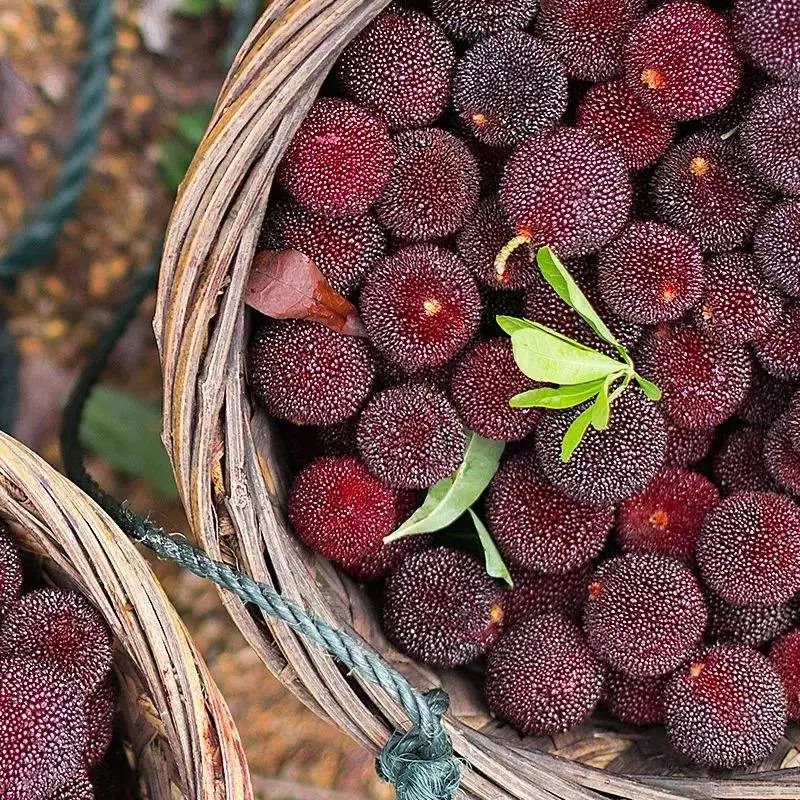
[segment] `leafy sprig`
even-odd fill
[[[570,459],[591,426],[599,431],[607,428],[613,403],[634,381],[652,401],[661,399],[661,389],[638,373],[626,347],[620,343],[591,305],[568,271],[549,247],[542,247],[537,251],[536,262],[542,276],[564,302],[574,310],[598,337],[616,350],[619,358],[614,358],[534,321],[499,315],[496,322],[511,338],[514,357],[519,369],[532,380],[550,385],[521,393],[511,399],[510,404],[515,408],[537,407],[555,409],[572,408],[592,401],[575,419],[566,432],[562,442],[561,458],[566,462]]]

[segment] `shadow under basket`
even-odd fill
[[[146,800],[252,800],[253,794],[243,748],[229,710],[185,628],[147,563],[127,537],[85,494],[21,444],[0,433],[0,519],[8,525],[20,548],[33,554],[47,583],[78,591],[94,604],[114,637],[114,672],[119,689],[117,729],[134,785],[132,796]]]
[[[410,661],[384,640],[369,596],[327,562],[300,546],[287,527],[285,507],[288,476],[279,435],[262,413],[251,404],[245,380],[245,353],[249,325],[243,297],[276,165],[341,50],[388,2],[383,0],[273,0],[245,42],[229,74],[207,132],[179,194],[166,240],[155,326],[162,357],[165,401],[165,438],[196,541],[214,557],[230,561],[257,579],[303,603],[314,615],[361,636],[422,690],[441,685],[449,694],[452,702],[446,721],[457,753],[470,764],[461,786],[469,798],[537,800],[596,800],[607,797],[653,800],[676,798],[797,798],[800,794],[800,730],[793,726],[771,759],[747,774],[711,774],[682,765],[670,751],[662,731],[629,728],[597,716],[583,726],[555,738],[524,739],[488,716],[477,683],[466,671],[434,672]],[[374,751],[382,747],[391,731],[404,723],[402,712],[379,690],[343,673],[330,657],[283,626],[249,610],[235,596],[222,595],[233,620],[275,675],[314,711]]]

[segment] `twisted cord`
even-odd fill
[[[164,559],[170,560],[232,592],[247,603],[252,603],[328,651],[347,667],[383,689],[402,706],[412,723],[410,731],[393,733],[376,760],[376,767],[381,778],[396,785],[399,800],[449,800],[458,792],[463,764],[455,755],[441,718],[448,708],[447,694],[438,689],[421,695],[401,674],[390,666],[376,653],[349,635],[310,615],[296,603],[286,600],[270,586],[260,583],[229,565],[215,560],[187,541],[167,534],[158,525],[134,513],[127,504],[121,503],[104,491],[87,472],[79,439],[81,417],[87,400],[117,342],[136,313],[142,301],[158,282],[158,266],[154,263],[138,279],[134,289],[104,333],[72,390],[64,410],[61,433],[62,455],[67,476],[99,504],[126,533]]]
[[[52,255],[64,224],[71,216],[75,205],[84,189],[91,161],[96,151],[107,104],[107,85],[110,72],[110,58],[114,42],[113,10],[111,0],[82,0],[82,14],[85,30],[86,56],[81,69],[74,130],[51,198],[43,202],[22,231],[12,239],[7,253],[0,261],[0,280],[10,285],[19,274],[44,262]]]

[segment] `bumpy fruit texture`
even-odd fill
[[[582,408],[544,413],[536,431],[536,451],[542,472],[558,488],[575,500],[593,504],[614,503],[632,496],[645,487],[663,464],[667,439],[666,425],[658,404],[648,400],[639,389],[629,388],[615,400],[611,408],[610,421],[606,430],[590,429],[568,462],[561,461],[562,441],[567,430]]]
[[[660,162],[655,171],[652,182],[652,197],[658,217],[663,221],[681,229],[697,238],[704,250],[723,252],[747,244],[761,215],[769,201],[769,192],[756,180],[733,139],[724,140],[716,133],[698,133],[687,137],[675,145]]]
[[[625,78],[628,85],[647,106],[660,116],[677,120],[686,120],[706,116],[721,109],[731,101],[739,88],[741,67],[734,49],[728,25],[723,17],[699,2],[676,0],[650,11],[633,29],[625,46]]]
[[[751,648],[736,644],[723,644],[711,647],[679,669],[665,688],[666,727],[671,744],[682,755],[701,765],[730,769],[757,763],[769,755],[783,735],[787,719],[787,702],[780,679],[766,658]]]
[[[621,232],[628,218],[632,201],[632,187],[624,161],[618,153],[585,131],[560,127],[539,134],[522,143],[508,161],[500,190],[501,202],[516,233],[530,239],[532,246],[549,245],[563,258],[589,254],[604,246]]]
[[[70,782],[54,794],[47,799],[49,800],[95,800],[95,796],[92,784],[87,773],[82,773],[77,777],[73,778]]]
[[[782,312],[781,294],[775,288],[765,281],[752,256],[741,252],[716,255],[707,261],[705,271],[706,283],[702,299],[694,313],[694,319],[698,329],[704,336],[715,341],[731,345],[743,344],[766,334],[777,321]]]
[[[713,469],[714,477],[724,496],[739,492],[771,490],[773,484],[766,467],[763,456],[764,444],[764,430],[755,426],[744,426],[730,431],[723,441],[714,459]]]
[[[621,505],[618,520],[618,538],[621,549],[625,552],[652,552],[674,557],[689,563],[693,562],[695,549],[701,526],[706,514],[719,502],[719,491],[705,476],[684,469],[668,468],[658,473],[645,489]]]
[[[800,415],[796,409],[775,422],[768,431],[764,441],[763,459],[767,470],[773,481],[784,491],[796,497],[800,496],[800,443],[797,437],[798,426],[800,422]]]
[[[346,96],[373,111],[385,120],[393,130],[401,130],[433,124],[446,108],[451,93],[452,75],[456,60],[454,47],[440,27],[426,15],[413,11],[389,10],[377,18],[348,45],[334,69],[334,77]]]
[[[434,17],[446,31],[457,39],[472,42],[509,30],[525,28],[533,20],[539,4],[537,0],[432,0],[431,6]]]
[[[453,358],[470,340],[477,331],[481,314],[481,299],[475,282],[465,265],[452,252],[430,245],[418,245],[405,248],[378,264],[365,281],[361,295],[360,310],[371,341],[390,360],[408,372],[441,366]]]
[[[800,628],[789,633],[772,644],[769,656],[772,665],[782,681],[788,702],[788,712],[789,718],[795,721],[800,720]]]
[[[754,350],[757,358],[762,367],[771,375],[782,380],[800,380],[800,303],[793,301],[786,304],[781,316],[768,332],[757,339]]]
[[[398,387],[386,389],[374,395],[361,414],[357,431],[357,438],[359,453],[370,471],[386,483],[397,488],[412,489],[427,488],[456,471],[464,457],[466,445],[466,433],[456,411],[443,392],[424,382],[411,382]]]
[[[800,4],[795,0],[734,0],[732,20],[734,39],[737,46],[756,66],[781,82],[800,83]]]
[[[366,558],[378,557],[384,548],[383,541],[405,518],[407,509],[402,493],[395,491],[373,476],[356,456],[325,456],[314,461],[296,476],[289,498],[289,519],[298,537],[309,547],[346,568],[358,568]]]
[[[601,565],[590,582],[584,610],[584,627],[590,645],[600,657],[616,669],[636,677],[663,675],[675,669],[695,648],[703,635],[707,619],[707,613],[701,589],[690,570],[681,561],[651,553],[631,553],[610,560]]]
[[[646,8],[646,0],[543,0],[536,25],[536,31],[542,38],[554,45],[562,62],[566,65],[571,77],[595,82],[621,74],[623,67],[623,48],[631,30]]]
[[[675,136],[675,123],[653,113],[622,80],[593,84],[582,98],[577,108],[577,126],[596,136],[602,142],[618,151],[630,170],[641,170],[657,161],[667,150]]]
[[[710,593],[707,599],[709,611],[709,624],[708,639],[717,642],[735,642],[758,648],[791,629],[798,617],[797,611],[789,602],[768,606],[757,606],[745,607],[732,605]]]
[[[109,747],[113,738],[114,718],[117,702],[117,694],[113,681],[110,675],[106,677],[87,699],[84,705],[84,713],[87,723],[87,736],[83,754],[87,767],[91,768],[99,764]]]
[[[366,557],[359,562],[346,568],[346,573],[359,582],[372,583],[377,582],[389,575],[410,554],[420,552],[431,547],[432,543],[431,537],[426,535],[412,535],[391,543],[383,545],[379,551]],[[399,523],[403,522],[421,503],[421,497],[414,507],[409,510],[409,514],[400,514]],[[417,492],[404,492],[410,496],[418,496]]]
[[[535,388],[538,384],[530,380],[520,371],[515,362],[510,339],[499,337],[480,342],[460,358],[454,368],[450,386],[450,396],[466,427],[486,438],[508,441],[520,441],[533,432],[540,416],[539,409],[515,409],[510,406],[509,400],[517,394]]]
[[[512,570],[514,586],[507,594],[507,622],[509,627],[515,627],[520,623],[547,613],[561,613],[576,622],[581,620],[583,604],[593,568],[588,565],[575,571],[561,575],[546,575],[534,572]]]
[[[8,608],[17,601],[22,591],[23,583],[23,574],[22,565],[18,551],[11,539],[10,534],[0,522],[0,620]]]
[[[58,589],[41,589],[24,595],[9,609],[0,625],[0,658],[15,656],[33,659],[53,669],[74,692],[85,697],[92,693],[110,670],[113,653],[111,637],[102,619],[94,607],[79,594]]]
[[[479,197],[480,175],[475,159],[466,144],[452,133],[439,129],[427,129],[404,132],[396,135],[397,156],[392,175],[376,207],[379,219],[390,232],[404,241],[426,241],[445,237],[459,230],[474,211]]]
[[[694,238],[667,225],[655,222],[635,222],[618,238],[600,253],[598,261],[598,283],[600,294],[610,310],[618,316],[635,323],[649,325],[678,319],[701,299],[705,282],[702,252],[698,243]]]
[[[640,343],[636,363],[640,372],[659,386],[663,394],[660,405],[670,420],[681,427],[706,429],[716,426],[735,413],[744,400],[749,389],[752,376],[752,363],[748,353],[744,347],[712,342],[704,337],[693,327],[683,324],[671,326],[662,326],[649,333]]]
[[[396,153],[394,144],[384,122],[357,105],[340,99],[321,98],[317,100],[302,123],[285,154],[278,171],[278,183],[303,207],[312,212],[332,217],[343,217],[364,214],[380,195],[390,176]]]
[[[264,322],[256,332],[249,351],[249,373],[251,389],[269,415],[301,425],[325,425],[343,421],[357,412],[368,396],[375,376],[375,363],[367,343],[361,338],[339,334],[318,323],[295,320]]]
[[[634,677],[621,672],[611,672],[606,682],[603,700],[610,713],[617,719],[625,723],[640,726],[664,724],[664,709],[663,692],[668,680],[667,676]]]
[[[382,612],[383,629],[390,640],[403,652],[410,657],[436,667],[447,668],[468,664],[479,657],[494,644],[501,632],[504,620],[504,593],[493,580],[486,575],[483,565],[467,553],[439,547],[408,556],[387,579]]]
[[[714,438],[715,429],[687,429],[676,426],[668,421],[667,426],[667,445],[664,466],[669,467],[680,467],[687,468],[702,460],[709,454]]]
[[[567,109],[568,93],[567,75],[553,47],[521,31],[508,31],[478,42],[460,60],[456,69],[453,90],[453,104],[464,126],[480,141],[495,147],[511,147],[559,121]]]
[[[789,497],[769,492],[740,492],[725,499],[707,515],[703,524],[697,546],[697,562],[706,586],[724,600],[736,606],[764,606],[786,602],[800,591],[800,509]]]
[[[516,235],[497,197],[493,196],[480,202],[475,213],[466,223],[458,235],[457,242],[458,253],[481,285],[488,288],[512,291],[525,289],[542,282],[530,247],[520,247],[501,266],[496,264],[497,253]]]
[[[522,735],[547,735],[562,732],[582,722],[591,714],[600,699],[606,670],[589,648],[579,628],[563,615],[550,613],[523,622],[510,629],[490,651],[487,662],[484,690],[487,704],[492,714],[508,722]]]
[[[59,674],[47,666],[26,658],[14,657],[0,659],[0,795],[5,800],[29,800],[47,797],[66,784],[82,768],[82,757],[87,731],[82,705],[83,697],[62,681]]]
[[[774,205],[764,214],[755,231],[753,239],[753,250],[756,262],[766,278],[783,291],[795,297],[800,297],[800,200],[791,200]]]
[[[350,294],[359,287],[364,277],[374,264],[386,254],[386,237],[380,225],[370,214],[345,218],[336,219],[308,212],[291,203],[276,204],[268,215],[262,235],[263,247],[272,250],[292,249],[303,253],[313,261],[336,291],[345,294]]]
[[[738,416],[745,421],[753,425],[768,426],[788,410],[794,389],[792,384],[773,377],[756,365],[754,372],[751,388],[743,404],[738,412]]]
[[[493,478],[486,500],[487,521],[496,543],[507,564],[517,569],[550,574],[567,574],[583,566],[599,555],[614,524],[614,508],[611,504],[597,505],[577,502],[549,483],[542,474],[532,451],[525,451],[510,458]]]
[[[797,114],[800,107],[800,85],[780,85],[760,92],[753,102],[740,130],[739,137],[744,154],[758,177],[778,191],[793,195],[800,194],[800,119]]]

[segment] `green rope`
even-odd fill
[[[110,69],[110,58],[114,42],[113,12],[111,0],[82,0],[82,14],[86,35],[86,56],[82,66],[75,119],[76,123],[52,197],[43,203],[31,216],[25,228],[12,239],[8,252],[0,261],[0,280],[10,286],[19,274],[44,262],[52,256],[64,224],[71,216],[77,201],[83,192],[92,158],[96,152],[107,103],[107,86]]]
[[[383,689],[403,707],[412,724],[410,731],[394,733],[378,756],[376,767],[380,778],[395,785],[399,800],[448,800],[456,795],[461,778],[462,762],[455,755],[441,719],[448,706],[447,694],[439,690],[420,695],[401,674],[351,636],[310,615],[298,605],[285,599],[272,588],[255,580],[225,563],[216,561],[184,539],[169,535],[151,521],[135,514],[126,503],[121,503],[104,491],[87,472],[79,439],[81,419],[87,401],[117,342],[135,315],[143,299],[150,294],[158,280],[158,266],[154,263],[140,277],[133,291],[103,334],[71,393],[64,410],[61,433],[62,455],[67,476],[97,502],[128,535],[157,554],[230,591],[247,603],[251,603],[327,650],[345,666]]]

